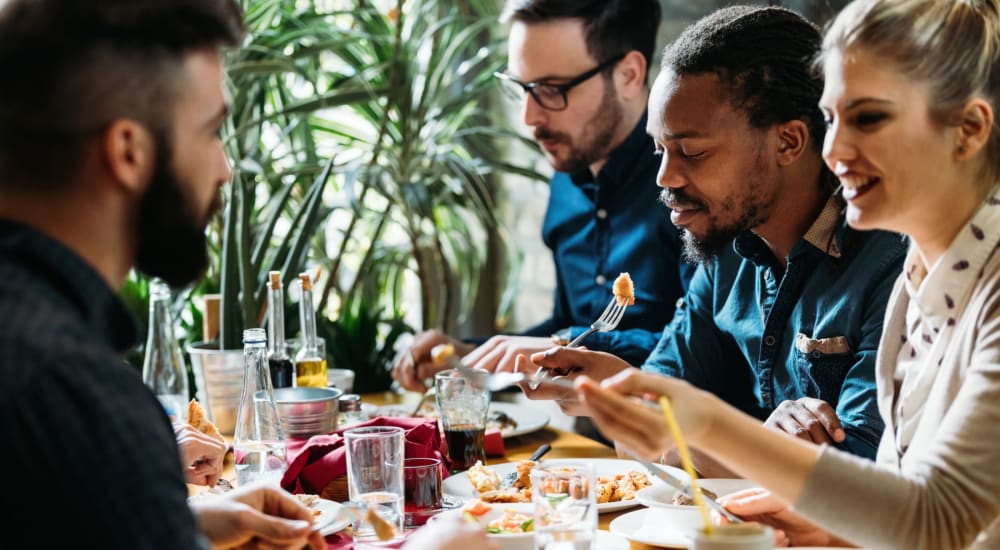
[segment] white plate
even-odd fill
[[[653,507],[677,508],[672,502],[678,491],[658,479],[651,486],[641,489],[636,496],[643,505]],[[698,480],[699,487],[712,492],[719,498],[731,493],[759,486],[751,480],[736,478],[707,478]],[[685,474],[681,479],[686,485],[689,479]]]
[[[313,520],[323,537],[340,531],[350,525],[350,521],[346,518],[337,520],[338,513],[342,506],[338,503],[330,500],[320,498],[310,505],[310,509],[320,512]]]
[[[534,534],[529,532],[524,534],[488,534],[488,538],[495,542],[501,550],[531,550],[534,546]],[[483,528],[491,521],[501,516],[504,510],[509,508],[530,516],[534,514],[534,505],[529,503],[514,503],[508,504],[499,503],[491,504],[492,510],[476,519]],[[595,547],[604,550],[630,550],[630,545],[627,539],[607,531],[597,530]],[[462,515],[462,510],[450,510],[434,516],[427,521],[430,523],[450,517]]]
[[[629,540],[648,545],[672,548],[688,548],[691,542],[690,537],[682,533],[665,529],[663,523],[656,510],[645,508],[624,514],[612,520],[609,526],[610,532],[616,534]]]
[[[631,460],[609,459],[553,459],[543,461],[548,464],[566,463],[570,462],[591,464],[594,468],[596,476],[612,476],[634,470],[645,473],[652,479],[641,464]],[[464,472],[447,477],[443,480],[442,489],[445,494],[466,500],[478,498],[478,493],[468,480]],[[597,504],[599,513],[610,512],[634,507],[640,504],[637,500],[625,501]],[[516,472],[516,462],[492,465],[486,465],[487,469],[497,472],[501,479],[510,473]],[[674,475],[685,475],[682,470],[666,466],[659,466]]]
[[[528,406],[503,402],[491,402],[489,410],[503,412],[516,422],[516,426],[502,430],[501,434],[504,439],[534,432],[544,428],[550,421],[549,415],[544,411]],[[388,405],[380,407],[369,405],[370,409],[366,410],[364,405],[362,409],[370,418],[380,413],[390,416],[408,416],[412,410],[413,404],[408,405]]]

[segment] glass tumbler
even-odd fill
[[[594,470],[590,464],[565,462],[549,464],[543,462],[534,468],[530,474],[534,504],[535,548],[539,550],[591,550],[594,546],[598,521]]]
[[[395,529],[396,536],[387,540],[380,539],[374,525],[365,519],[355,521],[353,526],[355,546],[364,545],[372,546],[393,545],[401,540],[403,529],[403,511],[404,489],[403,476],[404,430],[398,427],[370,426],[345,430],[343,434],[346,451],[349,498],[353,502],[365,504]]]
[[[435,374],[435,384],[436,398],[452,473],[468,470],[478,461],[485,463],[485,432],[491,392],[461,375],[456,369],[449,369]]]

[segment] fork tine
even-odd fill
[[[615,329],[623,317],[626,308],[625,304],[616,304],[615,312],[611,318],[608,323],[610,325],[608,330]]]
[[[617,299],[613,297],[605,309],[594,323],[608,322],[607,321],[613,313],[614,308],[617,306]]]

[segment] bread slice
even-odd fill
[[[214,424],[208,420],[204,409],[196,400],[192,399],[188,406],[188,422],[197,430],[221,441],[225,442],[225,439]]]

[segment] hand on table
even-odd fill
[[[793,511],[793,509],[768,490],[761,488],[751,488],[724,496],[718,500],[730,511],[745,520],[769,525],[774,529],[776,546],[850,546],[847,542],[821,529]]]
[[[408,390],[422,392],[426,391],[424,380],[432,377],[436,372],[447,369],[447,367],[435,365],[432,360],[431,351],[435,346],[442,344],[451,344],[459,356],[469,353],[474,346],[460,342],[438,330],[429,330],[417,334],[409,348],[401,353],[393,366],[392,377],[401,387]]]
[[[673,411],[680,429],[688,444],[693,444],[710,432],[714,412],[718,407],[718,399],[712,395],[696,388],[682,380],[656,374],[645,373],[633,368],[623,371],[599,384],[584,376],[575,382],[582,405],[602,433],[609,439],[649,459],[655,459],[675,444],[661,411],[636,402],[635,397],[646,397],[655,402],[662,395],[666,395],[671,401]]]
[[[414,533],[402,548],[402,550],[466,550],[475,549],[498,550],[498,546],[488,538],[485,530],[479,526],[462,520],[458,518],[443,518],[421,528]]]
[[[846,436],[836,412],[830,404],[822,400],[808,397],[804,397],[797,400],[787,400],[780,403],[767,419],[764,425],[785,432],[798,438],[818,444],[831,444],[843,442]]]
[[[275,485],[261,484],[253,484],[237,488],[218,497],[195,500],[189,504],[197,517],[200,531],[208,538],[214,548],[284,548],[297,550],[306,546],[315,550],[324,550],[328,547],[322,535],[312,529],[313,513],[295,497]]]
[[[186,483],[214,487],[219,478],[223,469],[224,458],[228,448],[225,442],[204,433],[186,423],[182,424],[178,423],[174,425],[175,436],[179,447]]]
[[[573,380],[582,375],[598,381],[615,375],[625,370],[636,370],[623,360],[609,353],[592,351],[582,348],[568,348],[560,345],[534,354],[529,358],[524,356],[517,357],[515,372],[526,372],[529,377],[533,377],[539,366],[549,370],[547,375],[553,379],[562,378]],[[554,400],[566,415],[579,416],[589,414],[580,404],[577,392],[569,389],[544,384],[533,390],[525,383],[520,385],[527,398],[535,400]],[[555,372],[567,372],[570,374],[560,375]]]

